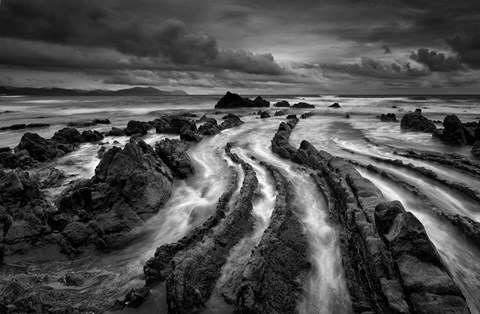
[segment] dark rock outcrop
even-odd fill
[[[107,136],[125,136],[126,134],[124,130],[116,127],[111,127],[113,128],[104,135]]]
[[[475,156],[480,157],[480,140],[477,140],[472,148],[471,153]]]
[[[280,111],[276,111],[274,114],[274,116],[279,116],[286,115],[287,111],[285,110],[278,110]]]
[[[272,150],[277,153],[282,157],[289,159],[296,153],[296,149],[292,146],[288,142],[292,129],[295,127],[299,120],[295,116],[295,118],[287,122],[282,122],[279,127],[279,128],[272,141]]]
[[[142,141],[127,143],[123,149],[115,147],[106,152],[95,170],[95,176],[90,179],[77,182],[73,184],[62,193],[57,200],[58,215],[64,215],[69,223],[63,228],[59,229],[75,248],[92,244],[101,249],[120,247],[135,237],[135,229],[142,225],[144,221],[156,213],[166,202],[170,196],[172,188],[172,177],[170,169],[158,158],[152,148]],[[76,216],[80,217],[80,221],[71,220]],[[69,226],[73,223],[77,223],[73,226]]]
[[[289,114],[291,115],[287,115],[286,119],[290,119],[289,120],[293,119],[297,119],[297,118],[296,114]]]
[[[158,119],[155,119],[152,123],[156,129],[156,133],[176,134],[180,134],[189,130],[193,131],[197,131],[196,123],[186,117],[180,116],[172,115],[170,116],[164,116]]]
[[[261,111],[260,116],[261,119],[270,118],[270,115],[268,111]]]
[[[444,129],[440,129],[433,133],[433,136],[440,139],[449,144],[456,145],[473,145],[475,142],[475,134],[474,127],[470,127],[463,124],[457,116],[453,115],[447,115],[443,122]]]
[[[300,220],[298,210],[295,206],[294,190],[290,182],[274,167],[265,163],[262,163],[270,172],[274,178],[277,192],[275,207],[271,217],[271,221],[260,242],[255,249],[243,273],[240,290],[237,299],[237,307],[240,313],[295,313],[299,298],[303,291],[303,284],[311,267],[307,251],[307,241],[304,235],[303,224]]]
[[[293,108],[299,108],[308,109],[315,108],[315,106],[311,104],[304,102],[301,102],[297,103],[291,106]]]
[[[385,202],[382,194],[375,185],[365,179],[347,162],[324,151],[317,151],[310,143],[303,141],[298,150],[292,150],[284,126],[280,125],[278,132],[272,141],[272,150],[282,156],[288,148],[288,158],[315,171],[311,175],[326,197],[331,221],[339,226],[343,265],[354,312],[397,313],[409,313],[418,311],[422,313],[433,313],[444,307],[459,313],[469,313],[464,296],[453,281],[428,238],[420,222],[410,213],[400,214],[401,210],[386,212],[384,216],[378,209],[379,219],[375,219],[376,206]],[[422,246],[411,244],[417,236]],[[428,270],[427,274],[422,272]]]
[[[87,131],[83,131],[82,134],[81,133],[84,142],[96,142],[100,141],[104,139],[104,137],[100,132],[96,131],[86,130]]]
[[[399,201],[377,205],[375,209],[375,225],[387,244],[398,269],[406,295],[415,310],[420,313],[438,313],[442,312],[461,313],[469,313],[465,298],[447,270],[434,246],[429,239],[423,226],[417,218],[410,212],[406,212]]]
[[[389,113],[385,114],[382,114],[376,117],[381,120],[379,121],[386,122],[398,122],[398,121],[395,114],[393,113]]]
[[[124,130],[124,131],[127,136],[131,136],[135,134],[137,134],[146,135],[148,131],[152,127],[146,122],[144,122],[132,120],[128,122],[127,126]]]
[[[420,109],[418,109],[412,113],[408,113],[403,116],[401,120],[401,128],[416,131],[427,133],[432,133],[436,128],[435,124],[427,118],[423,116]]]
[[[29,124],[16,124],[6,127],[1,127],[0,130],[17,130],[29,128],[34,128],[49,127],[50,125],[51,124],[43,123],[33,123]]]
[[[336,102],[334,103],[328,107],[332,108],[341,108],[341,106]]]
[[[305,112],[307,113],[303,113],[301,116],[302,119],[305,119],[314,115],[314,113],[312,112]]]
[[[199,134],[208,136],[217,134],[221,131],[215,120],[215,123],[207,122],[199,126],[198,131]]]
[[[40,169],[36,171],[32,174],[32,180],[38,183],[40,189],[46,188],[57,187],[61,185],[63,181],[67,176],[65,172],[56,168],[52,167],[45,167],[47,168]]]
[[[57,157],[56,145],[50,141],[42,137],[35,133],[30,133],[26,132],[22,137],[19,144],[14,150],[18,153],[24,150],[28,153],[29,156],[41,162],[49,160]]]
[[[223,130],[239,126],[244,123],[238,116],[233,116],[228,118],[223,121],[219,127],[222,131]]]
[[[187,147],[183,142],[175,139],[169,139],[167,138],[155,143],[155,152],[170,169],[175,177],[183,179],[194,174],[195,171],[189,156],[186,152]]]
[[[80,132],[74,128],[70,128],[68,127],[60,130],[56,132],[55,133],[51,139],[51,141],[62,144],[67,144],[71,145],[76,146],[83,142],[83,138]]]
[[[282,100],[284,101],[280,101],[274,104],[273,106],[276,107],[290,107],[290,105],[288,101]]]
[[[199,142],[203,139],[201,135],[198,133],[191,130],[188,130],[180,134],[180,139],[184,141],[191,142]]]
[[[247,98],[244,98],[239,95],[228,91],[217,103],[214,108],[230,108],[253,107],[269,107],[269,102],[264,100],[259,96],[253,101]]]

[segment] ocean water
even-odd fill
[[[108,118],[113,124],[82,128],[106,132],[113,126],[124,128],[129,120],[149,121],[161,115],[186,112],[214,117],[219,121],[228,112],[240,113],[245,124],[207,138],[188,151],[197,171],[189,180],[175,182],[173,194],[168,203],[144,227],[138,240],[123,249],[108,255],[91,256],[83,267],[119,274],[114,280],[99,292],[108,300],[121,299],[130,288],[143,285],[142,267],[158,246],[178,240],[204,221],[212,214],[230,176],[230,167],[235,167],[223,153],[226,142],[236,142],[234,151],[253,166],[259,178],[258,198],[254,204],[255,233],[236,247],[222,273],[218,288],[235,269],[242,266],[242,254],[255,246],[269,222],[276,193],[269,176],[250,156],[267,161],[281,169],[284,174],[294,185],[310,247],[313,270],[304,286],[305,292],[298,306],[301,313],[346,313],[350,312],[349,299],[342,267],[337,227],[329,223],[326,202],[307,174],[296,165],[272,154],[270,142],[284,116],[274,117],[273,112],[286,108],[269,108],[272,117],[264,120],[253,114],[257,109],[214,110],[214,105],[221,96],[116,97],[0,97],[0,127],[21,123],[50,123],[50,127],[26,130],[0,131],[0,147],[16,147],[24,132],[36,132],[47,139],[69,122]],[[311,118],[301,120],[291,135],[290,142],[297,147],[302,140],[308,140],[315,146],[336,155],[389,170],[405,181],[415,185],[443,211],[460,214],[480,222],[480,209],[477,204],[434,182],[428,182],[414,173],[373,161],[370,156],[403,160],[433,170],[441,177],[466,184],[480,191],[480,179],[437,164],[396,156],[393,151],[407,149],[455,153],[474,159],[470,152],[471,147],[453,147],[445,145],[428,134],[401,130],[399,123],[380,122],[375,116],[384,113],[396,113],[398,120],[407,112],[420,108],[427,118],[442,121],[446,114],[456,114],[463,122],[480,121],[480,97],[420,97],[265,96],[271,103],[285,99],[292,104],[302,101],[314,104],[316,109],[288,109],[288,113],[299,114],[310,111],[315,113]],[[398,200],[423,223],[430,237],[464,293],[473,313],[480,313],[480,301],[478,297],[480,286],[480,252],[466,241],[458,231],[442,223],[414,196],[389,182],[359,168],[362,175],[377,185],[388,200]],[[71,180],[91,177],[99,160],[96,154],[101,145],[95,144],[84,144],[77,150],[50,163],[68,173],[69,178],[60,188],[48,191],[52,201]],[[162,312],[165,308],[165,292],[160,287],[152,293],[157,296],[132,313]],[[128,141],[128,137],[106,137],[103,143],[105,147],[122,146]],[[178,136],[157,134],[152,130],[143,140],[152,145],[163,138],[178,138]],[[212,301],[205,313],[224,313],[225,308]],[[340,109],[328,108],[334,101],[341,105]]]

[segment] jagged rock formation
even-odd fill
[[[401,120],[401,129],[408,129],[413,131],[417,131],[427,133],[432,133],[436,128],[435,124],[427,118],[423,116],[420,109],[416,109],[415,112],[408,113],[403,116]]]
[[[304,102],[301,102],[297,103],[291,106],[293,108],[299,108],[308,109],[315,108],[315,106],[311,104]]]
[[[307,242],[303,232],[302,222],[300,220],[298,210],[295,206],[295,199],[292,186],[279,170],[264,162],[260,163],[267,168],[274,178],[277,194],[274,210],[271,217],[271,221],[260,242],[255,249],[243,273],[241,287],[237,299],[237,310],[242,313],[295,313],[298,300],[303,290],[302,285],[311,267],[307,252]]]
[[[385,122],[398,122],[398,121],[395,114],[393,113],[389,113],[385,114],[382,114],[378,116],[377,115],[377,119],[380,119],[380,121]]]
[[[290,103],[288,101],[282,100],[284,101],[280,101],[274,104],[273,106],[276,107],[290,107]]]
[[[475,134],[477,126],[477,123],[467,124],[463,124],[457,116],[453,115],[447,115],[443,122],[444,129],[436,129],[432,136],[438,138],[449,144],[456,145],[474,145],[477,139]]]
[[[315,170],[312,176],[319,187],[326,196],[331,220],[339,225],[343,263],[354,312],[397,313],[408,313],[412,312],[431,313],[440,311],[444,308],[457,313],[469,313],[463,294],[454,282],[427,236],[420,222],[412,215],[399,208],[398,203],[386,204],[381,192],[369,181],[365,179],[345,160],[333,156],[323,151],[317,151],[310,143],[303,141],[298,150],[293,150],[288,141],[292,128],[286,128],[283,123],[272,141],[272,150],[282,156]],[[411,242],[413,238],[417,238],[419,243]],[[428,275],[423,274],[424,269]]]
[[[244,98],[234,93],[227,92],[217,103],[214,108],[230,108],[253,107],[269,107],[270,103],[259,96],[253,100],[253,101],[247,98]]]
[[[189,156],[186,152],[187,147],[183,142],[175,139],[169,139],[167,138],[155,143],[155,152],[162,160],[171,170],[174,176],[183,179],[194,174],[194,168]]]

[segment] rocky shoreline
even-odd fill
[[[250,122],[235,113],[222,114],[222,119],[186,113],[160,116],[151,121],[130,120],[124,128],[113,127],[106,134],[95,130],[76,130],[110,124],[108,119],[72,122],[48,139],[35,133],[25,132],[16,148],[0,149],[0,272],[0,289],[5,296],[0,301],[0,313],[42,312],[47,313],[71,313],[119,311],[127,307],[136,308],[156,297],[151,291],[164,285],[168,313],[200,313],[216,302],[233,313],[297,313],[299,301],[305,293],[304,283],[312,270],[311,248],[306,236],[296,193],[284,170],[269,161],[236,153],[245,147],[233,142],[227,143],[222,154],[229,164],[226,183],[211,215],[177,241],[160,245],[143,267],[142,283],[115,302],[101,292],[116,275],[108,272],[97,274],[85,269],[57,274],[51,269],[30,275],[21,267],[5,264],[4,260],[11,258],[78,263],[92,254],[112,254],[138,240],[152,217],[163,211],[175,188],[175,183],[196,179],[198,168],[188,151],[206,139]],[[285,115],[271,141],[271,149],[274,154],[301,167],[327,200],[329,222],[338,230],[341,255],[352,313],[470,313],[465,296],[434,246],[421,222],[398,201],[388,202],[378,187],[362,176],[354,167],[382,177],[417,197],[432,214],[451,226],[477,247],[480,240],[480,223],[468,217],[442,211],[419,189],[385,169],[357,161],[344,159],[318,149],[304,139],[298,148],[290,144],[290,135],[299,123],[309,123],[309,118],[318,114],[312,104],[301,102],[291,105],[286,100],[273,104],[282,111],[269,112],[270,102],[259,96],[253,100],[228,92],[214,107],[224,109],[248,108],[250,119],[273,120]],[[455,116],[446,116],[441,130],[418,109],[401,117],[400,127],[408,131],[431,133],[433,138],[449,145],[472,145],[472,155],[480,139],[480,123],[463,123]],[[263,168],[274,185],[275,199],[268,226],[237,269],[225,277],[225,268],[235,247],[255,233],[254,203],[259,197],[260,183],[253,165]],[[75,152],[86,143],[99,144],[99,162],[92,177],[69,182],[68,174],[50,165],[59,158]],[[480,189],[457,181],[446,179],[429,169],[399,160],[368,156],[373,162],[410,171],[460,194],[471,202],[480,203]],[[480,177],[480,163],[461,155],[397,149],[393,152],[403,158],[429,162],[475,177]],[[148,144],[142,139],[151,132],[176,136]],[[104,144],[119,136],[130,136],[123,148]],[[398,122],[395,113],[377,116],[382,122]],[[8,127],[15,130],[39,126],[33,124]],[[60,190],[52,200],[46,190],[55,188]],[[339,103],[326,107],[342,111]],[[79,294],[82,290],[89,302]]]

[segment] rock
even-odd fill
[[[154,125],[156,129],[156,133],[179,134],[188,130],[197,131],[196,123],[184,117],[172,115],[173,116],[164,116],[160,118],[153,121],[153,125]]]
[[[236,114],[230,113],[226,114],[228,115],[222,117],[223,121],[224,120],[232,118],[241,118],[241,116]]]
[[[10,147],[0,147],[0,153],[4,153],[6,152],[10,153],[12,150]]]
[[[421,132],[428,133],[432,133],[436,128],[435,124],[425,117],[421,115],[421,109],[416,109],[414,113],[408,113],[403,116],[401,120],[401,129],[408,129]]]
[[[44,123],[34,123],[30,124],[16,124],[6,127],[1,127],[0,130],[18,130],[28,128],[35,128],[46,127],[50,126],[50,124]]]
[[[162,160],[171,170],[174,176],[179,178],[184,179],[194,174],[195,172],[194,168],[189,156],[186,152],[186,148],[182,142],[178,140],[174,139],[169,139],[167,138],[155,143],[155,152]]]
[[[265,100],[260,96],[257,96],[254,100],[255,107],[268,107],[270,106],[270,102]]]
[[[233,116],[229,118],[227,118],[224,122],[223,121],[219,127],[222,130],[239,126],[244,123],[238,116]]]
[[[20,160],[18,155],[10,152],[1,152],[0,155],[0,165],[6,168],[14,169],[20,166]]]
[[[279,116],[286,115],[287,111],[285,110],[278,110],[280,111],[276,111],[274,115],[275,116]]]
[[[299,120],[296,118],[291,120],[287,123],[283,122],[281,123],[277,132],[272,140],[272,151],[276,153],[285,158],[291,159],[297,150],[292,146],[290,145],[288,140],[292,130],[298,122]]]
[[[214,125],[212,122],[207,122],[202,125],[198,128],[198,133],[202,135],[207,135],[205,136],[214,135],[220,133],[221,130],[220,129],[217,125],[216,120]]]
[[[38,182],[40,188],[42,189],[46,188],[59,187],[64,179],[67,177],[65,172],[56,168],[52,167],[47,167],[37,171],[32,174],[32,180]]]
[[[244,98],[235,93],[231,93],[228,91],[217,103],[214,108],[228,108],[251,107],[269,107],[269,102],[264,100],[260,97],[258,97],[253,101],[247,98]]]
[[[106,147],[104,146],[102,146],[97,152],[97,156],[100,160],[101,159],[106,151]]]
[[[73,222],[66,226],[62,232],[72,245],[79,248],[93,243],[99,249],[121,247],[136,236],[136,229],[144,224],[144,221],[156,213],[166,202],[171,194],[173,180],[170,169],[158,158],[152,148],[141,140],[137,143],[130,142],[122,149],[115,147],[105,152],[95,171],[95,175],[91,179],[76,182],[61,193],[56,202],[59,213],[82,217],[82,222]]]
[[[463,125],[458,117],[454,115],[447,115],[443,122],[444,129],[440,129],[440,130],[431,134],[435,137],[440,139],[445,142],[449,144],[456,145],[473,145],[475,140],[474,135],[473,129],[468,128]]]
[[[94,126],[95,124],[95,123],[88,121],[72,121],[74,122],[70,122],[66,125],[69,127],[80,128]]]
[[[87,130],[82,132],[82,137],[85,143],[86,142],[97,142],[103,140],[104,137],[103,136],[100,132],[96,131]]]
[[[199,142],[203,139],[202,136],[195,132],[191,130],[188,130],[180,134],[180,139],[185,141],[194,142]]]
[[[146,287],[141,287],[143,288],[132,289],[126,294],[124,302],[125,305],[132,308],[137,308],[146,301],[150,294],[150,290]]]
[[[312,112],[305,112],[307,113],[303,113],[301,116],[302,119],[305,119],[314,115],[314,113]]]
[[[74,128],[70,128],[68,127],[60,130],[56,132],[55,133],[51,139],[51,141],[53,141],[57,143],[65,144],[78,145],[78,144],[83,142],[83,138],[79,131]]]
[[[143,122],[132,120],[130,121],[129,121],[126,128],[124,129],[125,135],[130,136],[135,134],[139,134],[146,135],[148,131],[151,127],[147,122]]]
[[[273,106],[276,107],[290,107],[290,105],[288,101],[282,100],[284,101],[280,101],[274,104]]]
[[[345,116],[346,119],[349,119],[350,118],[350,114],[346,113]]]
[[[17,153],[20,151],[24,150],[28,152],[29,156],[41,162],[53,159],[53,158],[57,157],[57,151],[54,143],[47,140],[35,133],[28,133],[28,132],[23,135],[19,144],[15,149]]]
[[[341,108],[341,106],[336,102],[334,103],[328,107],[332,108]]]
[[[387,114],[382,114],[378,116],[377,115],[377,119],[379,119],[383,122],[398,122],[398,121],[395,114],[393,113],[389,113]]]
[[[480,140],[477,140],[474,145],[471,151],[471,153],[475,156],[480,157]]]
[[[290,119],[288,120],[293,119],[297,119],[297,118],[296,114],[291,114],[287,116],[286,119]]]
[[[217,124],[217,120],[214,118],[206,117],[208,116],[204,115],[197,121],[201,123],[203,122],[207,122],[211,123],[215,125]]]
[[[261,119],[270,118],[270,115],[268,111],[261,111],[260,116]]]
[[[387,242],[393,258],[396,262],[405,290],[415,309],[421,313],[438,313],[447,310],[458,313],[469,313],[465,298],[453,280],[449,272],[446,268],[434,246],[429,239],[423,226],[413,214],[406,212],[400,202],[396,201],[389,203],[383,203],[376,206],[375,211],[375,224]]]
[[[315,106],[311,104],[304,102],[301,102],[297,103],[291,106],[293,108],[315,108]]]
[[[124,136],[126,135],[125,131],[119,128],[113,127],[111,127],[113,128],[104,135],[107,136]]]
[[[95,124],[111,124],[110,120],[108,119],[94,119],[92,122]]]
[[[65,285],[68,286],[81,286],[85,283],[84,282],[83,276],[77,273],[71,272],[70,272],[66,274],[64,280],[65,278]]]

